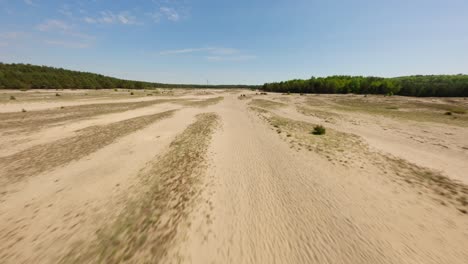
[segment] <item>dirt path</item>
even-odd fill
[[[219,111],[224,128],[216,133],[210,151],[210,158],[213,165],[206,178],[205,200],[194,215],[192,227],[185,242],[173,250],[171,255],[163,262],[172,263],[176,256],[188,263],[430,263],[464,263],[468,257],[468,252],[464,246],[468,238],[466,217],[441,206],[429,199],[422,199],[412,190],[403,190],[384,177],[375,177],[375,173],[380,173],[376,167],[368,167],[365,171],[333,165],[325,157],[306,151],[297,151],[248,111],[244,103],[232,97],[226,99]]]

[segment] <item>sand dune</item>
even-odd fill
[[[10,105],[1,113],[0,128],[0,183],[0,263],[343,263],[466,263],[468,259],[468,177],[468,124],[463,115],[448,118],[439,107],[449,102],[426,99],[369,97],[365,103],[358,96],[260,95],[250,91],[213,91],[209,93],[181,90],[174,94],[158,98],[140,100],[105,92],[85,97],[94,104],[80,102],[81,94],[70,90],[69,110],[56,108],[59,103],[41,102],[39,94],[29,101],[21,102],[21,107],[28,107],[27,117],[23,117]],[[325,125],[326,135],[310,134],[316,124]],[[453,99],[458,107],[464,103]]]

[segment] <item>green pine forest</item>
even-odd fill
[[[105,89],[114,88],[137,89],[162,88],[257,88],[257,86],[235,85],[197,85],[173,84],[153,83],[149,82],[125,80],[92,73],[75,71],[45,66],[38,66],[27,64],[8,64],[0,63],[0,89]]]
[[[267,83],[262,86],[262,90],[271,92],[292,93],[320,93],[333,94],[337,93],[344,94],[350,93],[359,94],[373,94],[396,95],[424,97],[464,97],[468,96],[468,75],[458,74],[460,75],[419,75],[391,78],[373,77],[351,76],[333,76],[322,78],[317,78],[313,77],[307,80],[299,80],[299,79],[281,82],[271,83]]]
[[[92,73],[75,71],[45,66],[39,66],[27,64],[12,64],[0,63],[0,89],[103,89],[114,88],[137,89],[160,88],[242,88],[259,89],[270,92],[291,93],[325,93],[330,94],[339,93],[399,95],[425,97],[468,97],[468,75],[461,74],[455,75],[420,75],[390,78],[376,77],[348,76],[313,77],[306,80],[298,79],[272,83],[267,83],[262,86],[248,85],[202,85],[170,84],[125,80]]]

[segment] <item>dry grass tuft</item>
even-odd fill
[[[218,123],[218,115],[211,113],[197,115],[197,121],[192,124],[171,143],[169,152],[160,158],[152,165],[148,173],[144,174],[144,185],[149,187],[148,192],[142,192],[139,198],[129,203],[124,212],[119,216],[115,222],[107,226],[99,232],[96,241],[84,242],[78,245],[62,259],[61,263],[118,263],[123,262],[156,263],[162,259],[167,253],[169,248],[174,244],[178,234],[186,221],[189,213],[192,209],[195,203],[201,187],[201,178],[206,166],[206,154],[212,134]]]

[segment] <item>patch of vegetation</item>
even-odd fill
[[[10,96],[10,100],[16,100],[16,97],[12,95]]]
[[[324,135],[326,132],[325,126],[324,128],[322,125],[316,125],[311,133],[315,135]]]
[[[382,175],[389,174],[393,176],[392,181],[398,182],[417,189],[420,194],[424,193],[439,202],[445,206],[450,206],[455,209],[464,214],[468,209],[468,186],[460,182],[451,179],[437,172],[417,165],[404,160],[373,151],[365,144],[361,138],[353,134],[336,131],[332,129],[327,132],[328,136],[324,137],[310,137],[310,132],[315,126],[306,122],[298,121],[276,115],[263,109],[257,108],[251,108],[257,111],[262,118],[275,128],[293,136],[287,140],[291,145],[291,147],[298,150],[303,149],[314,151],[327,159],[334,164],[340,163],[344,166],[358,166],[363,168],[363,164],[369,163],[378,168],[382,171]],[[355,160],[358,155],[361,159]]]
[[[468,194],[468,186],[460,182],[451,179],[439,173],[426,168],[420,167],[405,160],[386,156],[382,156],[385,160],[385,164],[391,168],[401,180],[411,185],[411,186],[429,190],[439,198],[437,199],[442,199],[446,202],[452,205],[460,211],[468,209],[468,204],[467,200]]]
[[[76,244],[58,263],[158,263],[168,252],[172,244],[179,234],[184,232],[185,223],[197,200],[199,191],[203,186],[203,173],[206,168],[206,155],[211,137],[220,119],[214,112],[197,115],[197,120],[186,128],[182,134],[178,135],[169,147],[169,151],[150,165],[150,169],[139,175],[142,180],[141,184],[144,191],[140,189],[135,198],[129,199],[126,207],[111,223],[107,223],[102,229],[98,230],[96,238],[91,241],[82,241]]]
[[[324,122],[331,123],[336,123],[336,120],[342,118],[340,115],[330,111],[324,111],[323,103],[322,102],[321,106],[317,106],[312,108],[310,107],[300,106],[296,106],[297,111],[302,114],[309,116],[313,116],[324,120]]]
[[[276,109],[278,108],[287,106],[286,104],[269,100],[261,99],[253,99],[249,104],[252,106],[260,107],[268,109]]]
[[[379,96],[373,96],[373,98],[368,98],[349,96],[337,96],[329,99],[329,101],[312,102],[307,99],[306,104],[312,104],[323,109],[328,108],[332,110],[347,111],[355,111],[375,115],[381,115],[386,117],[421,122],[433,122],[453,125],[466,127],[468,124],[468,115],[461,114],[466,112],[466,107],[459,101],[450,103],[443,100],[438,99],[433,102],[428,100],[413,100],[401,97],[394,97],[389,99]],[[457,118],[447,118],[443,115],[452,115],[456,114],[453,110],[459,113]]]
[[[157,100],[150,100],[143,102],[103,103],[85,105],[69,106],[63,109],[49,109],[33,111],[26,115],[19,113],[0,113],[0,129],[4,129],[7,128],[15,133],[19,133],[38,129],[44,126],[55,124],[68,120],[69,121],[89,118],[93,116],[104,114],[114,113],[136,109],[162,103],[179,101],[175,99],[161,99]]]
[[[216,97],[210,98],[203,100],[182,100],[175,102],[177,103],[185,106],[194,107],[206,107],[212,105],[214,105],[222,101],[225,98],[220,96],[221,97]]]
[[[451,112],[458,114],[466,114],[466,110],[462,108],[451,108],[450,111]]]
[[[5,173],[13,181],[18,181],[23,178],[38,174],[48,170],[88,155],[112,143],[116,140],[148,126],[152,123],[172,116],[176,110],[171,110],[155,114],[136,117],[105,125],[101,125],[91,126],[77,131],[76,135],[72,137],[60,139],[49,143],[39,144],[5,157],[0,157],[0,166]],[[41,111],[35,111],[23,115],[28,117],[35,116],[36,113]],[[66,117],[66,110],[61,110],[57,109],[57,112]]]

